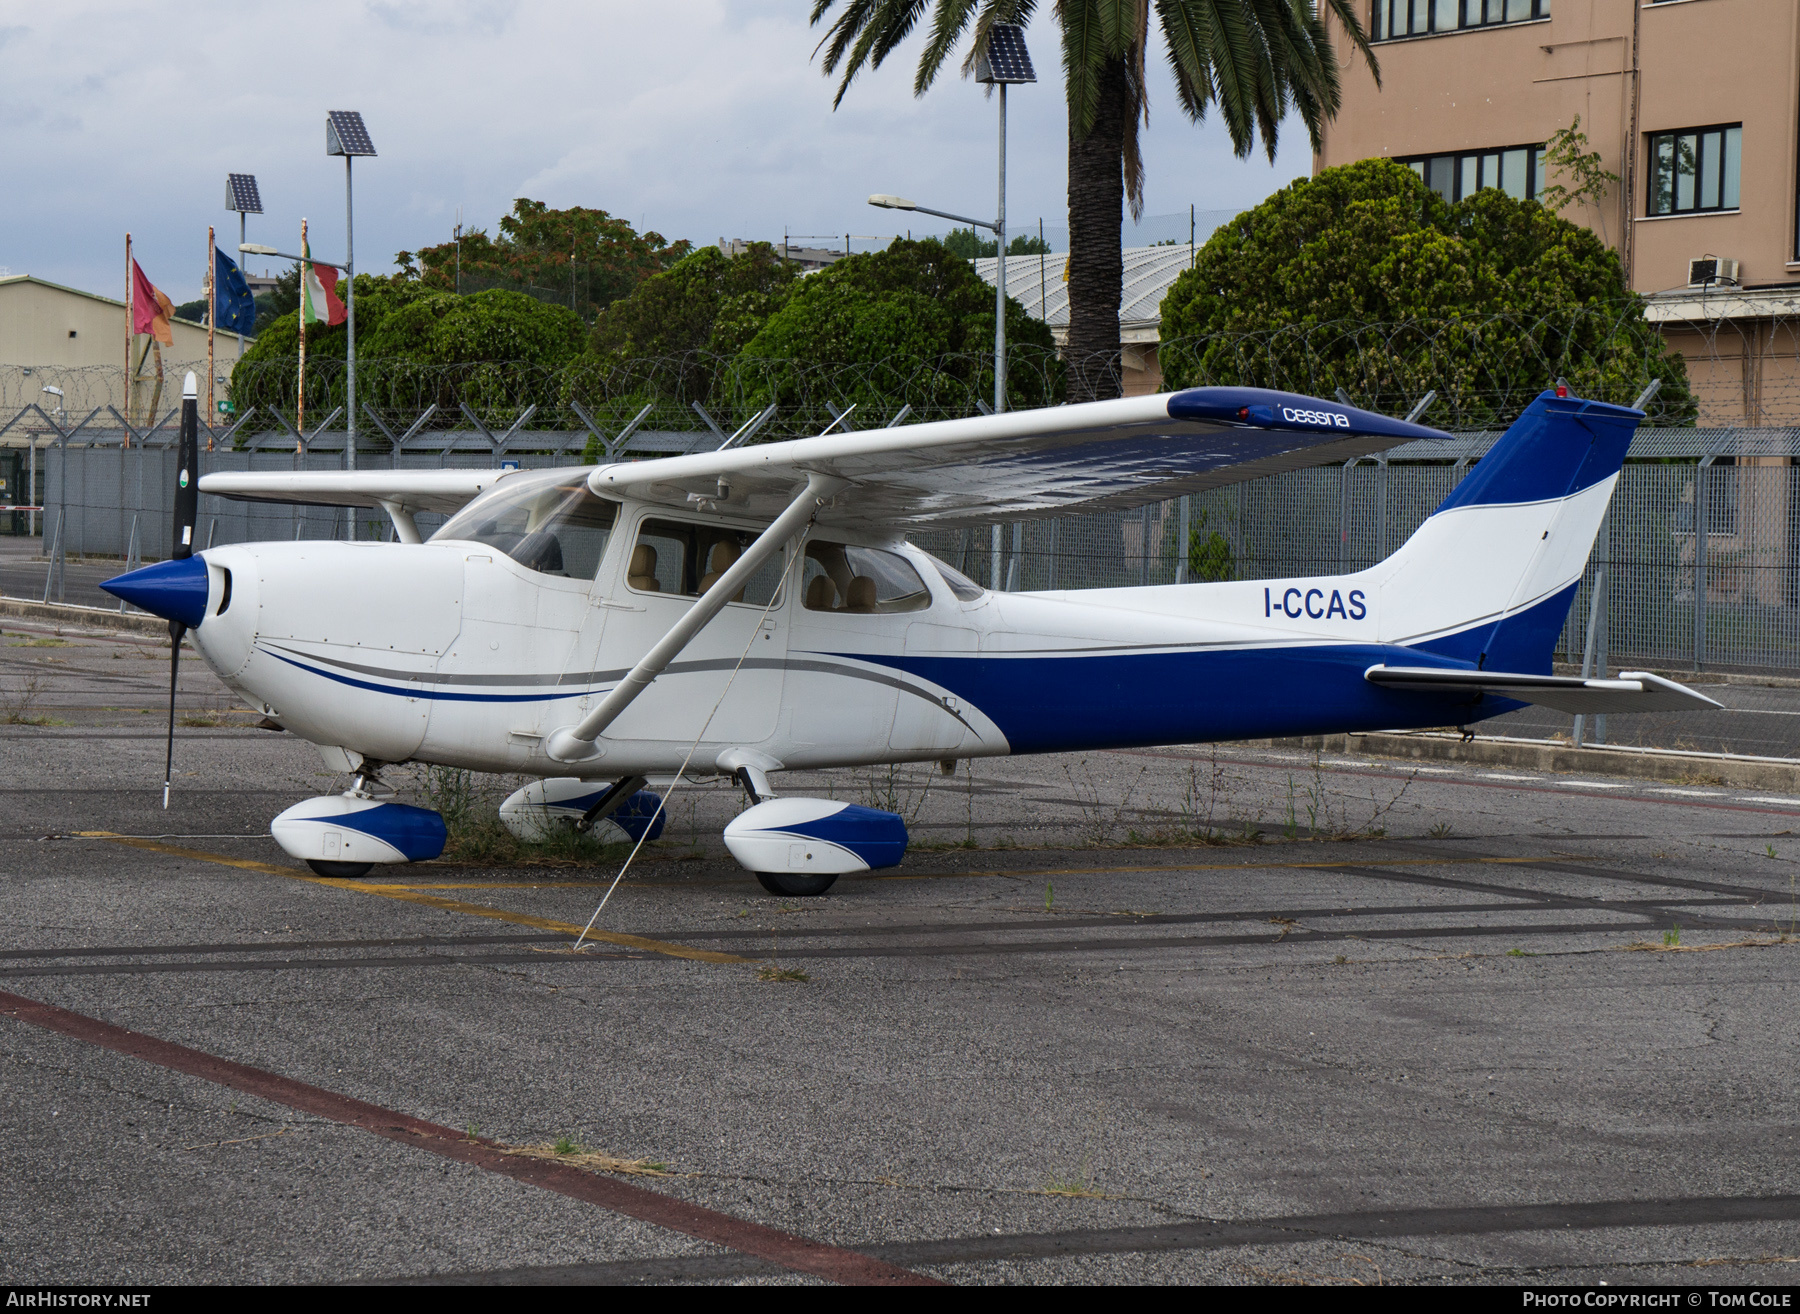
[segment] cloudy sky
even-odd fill
[[[250,218],[250,240],[292,250],[306,215],[321,257],[342,252],[344,225],[342,161],[324,156],[324,111],[360,108],[381,156],[356,165],[357,237],[363,271],[389,271],[395,252],[448,239],[459,205],[466,223],[492,230],[515,196],[605,209],[675,239],[780,238],[782,233],[893,235],[909,218],[865,205],[869,192],[894,192],[959,213],[990,213],[994,202],[995,113],[982,88],[949,71],[923,100],[909,90],[919,37],[878,72],[862,77],[835,114],[806,20],[807,0],[536,0],[315,0],[304,6],[193,0],[175,7],[122,0],[3,1],[0,28],[0,268],[119,296],[127,229],[147,274],[178,302],[199,295],[208,223],[230,251],[237,221],[221,207],[227,171],[256,173],[267,214]],[[1278,161],[1234,159],[1221,127],[1187,125],[1159,71],[1147,139],[1147,214],[1245,208],[1310,167],[1303,128],[1290,120]],[[1065,225],[1066,131],[1054,26],[1042,16],[1026,34],[1042,83],[1010,93],[1009,204],[1011,228]]]

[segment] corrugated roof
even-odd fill
[[[1122,330],[1160,327],[1160,303],[1178,275],[1190,266],[1194,253],[1185,242],[1177,246],[1161,245],[1123,249],[1124,273],[1120,312]],[[1007,256],[1007,292],[1035,318],[1044,319],[1054,329],[1066,330],[1069,318],[1069,291],[1064,276],[1069,256],[1065,254]],[[998,258],[988,257],[974,260],[976,273],[991,285],[995,282]]]

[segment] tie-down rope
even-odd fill
[[[584,940],[655,826],[656,820],[684,779],[687,767],[728,693],[774,605],[785,596],[789,572],[804,559],[804,546],[814,522],[810,519],[795,541],[793,556],[755,625],[751,630],[744,649],[727,678],[725,685],[691,745],[667,792],[659,798],[658,805],[607,891],[575,942],[572,951],[579,951]]]

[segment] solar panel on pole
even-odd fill
[[[327,111],[327,154],[332,155],[373,157],[377,155],[360,113],[356,111]]]
[[[1036,82],[1035,74],[1024,40],[1023,27],[1012,24],[995,23],[990,27],[986,43],[977,60],[976,81],[988,84],[1023,84]]]
[[[242,214],[253,213],[263,213],[256,176],[250,174],[228,173],[225,209]]]

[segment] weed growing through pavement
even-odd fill
[[[41,693],[41,678],[34,675],[24,679],[16,695],[7,706],[3,722],[10,725],[49,726],[67,724],[54,718],[33,713],[32,708]]]
[[[1106,845],[1118,831],[1137,791],[1149,770],[1148,766],[1142,767],[1117,804],[1109,809],[1102,800],[1099,788],[1094,782],[1091,767],[1083,759],[1083,780],[1077,780],[1072,769],[1065,764],[1064,769],[1083,819],[1081,835],[1091,846]]]
[[[1675,947],[1681,944],[1680,928],[1678,923],[1674,923],[1671,930],[1663,933],[1662,942],[1665,947]]]
[[[1047,880],[1046,884],[1044,905],[1046,911],[1051,911],[1053,907],[1054,896],[1053,895],[1053,884]]]
[[[1431,827],[1429,832],[1432,837],[1441,839],[1446,838],[1451,834],[1452,829],[1449,823],[1444,822],[1440,822],[1435,824]]]
[[[903,775],[899,764],[888,763],[884,766],[867,768],[862,790],[864,806],[897,814],[910,823],[915,821],[929,794],[932,783],[932,773],[926,772],[922,785],[915,789],[916,779],[909,773]]]
[[[448,838],[440,860],[491,866],[587,866],[621,856],[631,847],[626,843],[608,844],[574,829],[572,822],[551,824],[540,841],[522,841],[500,822],[494,800],[477,795],[472,772],[454,767],[432,766],[425,768],[419,787],[426,805],[443,815]]]
[[[776,983],[810,983],[810,975],[803,970],[792,968],[785,968],[772,964],[761,967],[757,974],[758,981]]]
[[[564,1135],[554,1142],[505,1148],[502,1152],[511,1155],[554,1160],[587,1169],[629,1175],[652,1176],[667,1176],[671,1172],[668,1164],[648,1159],[628,1159],[586,1149],[575,1138]]]

